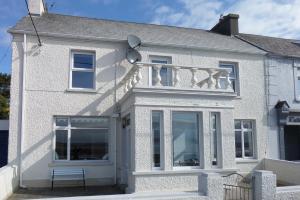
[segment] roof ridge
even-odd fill
[[[271,36],[262,35],[256,34],[243,33],[239,33],[239,35],[252,36],[264,37],[272,39],[276,39],[287,40],[292,42],[295,41],[300,40],[300,39],[286,38]]]

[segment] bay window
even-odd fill
[[[173,146],[173,167],[182,166],[199,166],[199,123],[198,125],[199,120],[198,113],[186,112],[172,112],[172,124]]]
[[[254,158],[254,121],[252,120],[235,120],[234,124],[235,126],[235,144],[236,154],[236,158]]]
[[[84,160],[108,160],[109,146],[109,118],[103,117],[55,117],[55,153],[54,160],[69,160],[73,161]]]

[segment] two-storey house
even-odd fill
[[[198,174],[202,171],[212,171],[226,173],[238,171],[247,173],[256,167],[265,156],[267,132],[265,108],[264,51],[234,37],[217,34],[204,30],[147,24],[133,23],[45,13],[41,0],[30,0],[30,8],[41,42],[40,46],[29,16],[25,17],[9,30],[13,37],[12,46],[12,71],[9,155],[9,162],[19,166],[20,185],[28,187],[49,187],[51,169],[61,167],[67,168],[80,167],[86,170],[87,185],[107,185],[118,184],[127,186],[127,192],[156,191],[179,191],[196,190],[198,186]],[[143,41],[138,51],[141,55],[141,60],[133,64],[129,63],[126,58],[128,47],[127,36],[134,34]]]

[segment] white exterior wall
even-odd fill
[[[222,96],[185,95],[184,91],[179,95],[133,94],[121,104],[122,114],[130,112],[133,118],[131,131],[132,139],[132,170],[130,180],[132,191],[156,190],[160,187],[167,190],[172,189],[193,190],[198,188],[196,175],[200,170],[169,173],[173,171],[171,159],[171,111],[186,110],[202,112],[203,116],[203,158],[201,162],[202,168],[210,169],[209,148],[207,141],[209,132],[208,121],[208,113],[214,111],[221,113],[223,151],[219,153],[222,158],[221,167],[230,171],[236,169],[247,172],[254,168],[265,155],[266,142],[266,118],[263,113],[265,109],[263,56],[232,53],[214,52],[179,49],[142,47],[141,51],[144,63],[148,61],[148,55],[155,55],[172,56],[172,64],[206,67],[218,67],[220,61],[237,62],[239,67],[240,97]],[[59,164],[53,161],[53,116],[57,115],[112,116],[115,103],[123,97],[123,89],[119,88],[114,97],[114,85],[119,82],[131,66],[125,59],[126,44],[113,43],[94,41],[79,41],[63,39],[42,38],[43,46],[35,50],[36,41],[35,37],[28,36],[25,95],[25,115],[23,176],[24,184],[30,187],[43,186],[49,185],[50,171],[52,167],[61,166],[75,166],[70,163]],[[89,93],[68,91],[70,62],[70,50],[87,50],[96,52],[96,93]],[[15,36],[13,43],[12,82],[12,90],[11,113],[9,155],[9,162],[17,161],[18,155],[20,119],[20,99],[22,55],[22,36]],[[252,119],[256,121],[256,160],[235,162],[234,136],[233,119]],[[117,132],[115,119],[111,118],[110,147],[110,162],[102,166],[97,162],[78,162],[76,166],[86,168],[88,184],[113,184],[116,171],[116,149],[115,145]],[[151,174],[150,115],[152,109],[164,111],[164,132],[165,155],[164,171],[160,174],[155,175]],[[180,71],[183,86],[188,86],[191,75]],[[144,74],[140,87],[148,85],[148,75]],[[144,172],[150,172],[147,176]],[[145,69],[144,73],[149,73]]]
[[[295,74],[298,66],[300,66],[300,60],[296,60],[285,58],[277,58],[269,57],[266,62],[266,66],[269,71],[270,76],[266,77],[269,81],[268,86],[269,90],[268,95],[268,103],[269,117],[268,122],[269,126],[268,131],[268,147],[269,145],[268,153],[268,157],[275,159],[280,159],[280,153],[279,130],[276,110],[274,107],[278,101],[287,101],[289,105],[292,109],[300,109],[300,101],[296,99],[295,88]]]

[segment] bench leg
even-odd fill
[[[86,190],[86,187],[85,174],[83,170],[83,178],[84,190]]]
[[[53,169],[52,180],[52,185],[51,189],[53,192],[54,180],[54,171]]]

